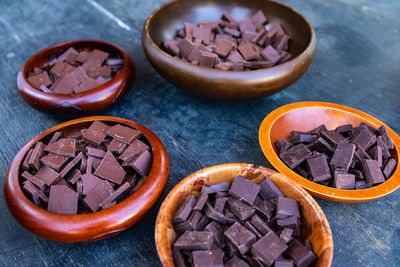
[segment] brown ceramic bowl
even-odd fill
[[[382,125],[386,126],[395,146],[392,156],[398,161],[398,154],[400,150],[400,138],[395,132],[382,122],[372,116],[358,110],[341,105],[321,102],[299,102],[286,105],[279,108],[270,113],[264,120],[261,125],[259,131],[259,139],[261,147],[268,161],[280,172],[303,187],[311,194],[318,197],[329,200],[343,202],[362,202],[380,198],[389,194],[400,187],[400,168],[398,164],[391,177],[384,183],[371,188],[360,190],[345,190],[324,186],[313,182],[299,175],[287,167],[279,158],[274,144],[276,140],[283,139],[289,139],[291,130],[308,131],[324,123],[328,129],[335,129],[338,125],[351,124],[357,126],[362,122],[367,123],[377,128]]]
[[[59,43],[46,48],[38,52],[26,61],[19,72],[17,78],[17,86],[21,95],[26,102],[33,107],[44,112],[64,116],[72,116],[98,112],[107,108],[114,103],[121,99],[135,79],[136,69],[134,62],[128,53],[120,47],[114,44],[98,40],[77,40]],[[80,93],[64,95],[60,94],[45,93],[31,86],[26,79],[28,74],[32,71],[34,67],[41,67],[44,63],[48,62],[49,58],[71,47],[78,49],[98,49],[115,54],[119,54],[124,61],[123,69],[108,82],[102,85],[87,91]]]
[[[179,0],[165,4],[150,15],[145,24],[142,33],[142,43],[146,56],[155,69],[165,78],[178,87],[195,95],[215,100],[241,100],[258,98],[273,94],[289,86],[302,76],[311,64],[317,49],[317,39],[313,29],[304,17],[292,8],[277,2],[265,0],[204,0],[200,1],[194,0]],[[201,20],[216,20],[220,18],[224,10],[228,10],[237,21],[249,17],[259,10],[263,11],[269,22],[279,22],[291,38],[290,45],[290,52],[295,56],[292,60],[271,68],[249,71],[223,71],[202,67],[188,63],[171,56],[159,47],[164,39],[173,39],[178,29],[182,28],[185,21],[196,24]]]
[[[302,220],[302,225],[301,234],[303,238],[307,239],[312,243],[314,252],[318,258],[314,266],[319,267],[331,265],[333,254],[333,242],[331,230],[328,222],[322,210],[313,198],[303,189],[285,176],[270,169],[249,164],[234,163],[213,166],[203,169],[188,176],[173,188],[164,201],[157,217],[155,232],[155,237],[156,245],[159,257],[163,266],[170,267],[174,266],[174,264],[171,252],[171,247],[176,238],[171,219],[183,197],[192,194],[198,194],[202,186],[223,182],[232,182],[237,175],[241,175],[258,183],[262,181],[265,177],[269,177],[285,196],[296,199],[299,203]]]
[[[162,143],[154,133],[142,125],[132,121],[116,117],[100,116],[89,117],[73,120],[56,126],[45,131],[27,143],[18,153],[10,165],[5,178],[4,193],[8,208],[17,221],[28,230],[44,238],[55,241],[69,243],[94,241],[106,238],[121,232],[138,222],[149,211],[161,194],[168,179],[169,167],[168,155]],[[150,144],[153,152],[153,164],[150,172],[144,184],[133,194],[113,207],[93,213],[74,215],[66,215],[49,212],[33,204],[24,194],[21,188],[18,176],[19,170],[23,160],[26,154],[33,145],[39,140],[48,141],[55,131],[69,131],[77,128],[86,127],[91,124],[94,120],[100,120],[109,123],[121,123],[135,128],[141,131]]]

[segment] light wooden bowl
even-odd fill
[[[155,203],[160,196],[164,188],[168,178],[169,168],[168,156],[164,146],[157,136],[151,131],[144,126],[135,122],[129,120],[116,117],[102,116],[94,116],[73,120],[56,126],[45,131],[27,143],[18,153],[10,165],[5,178],[4,193],[7,205],[11,213],[20,224],[33,233],[44,238],[55,241],[67,243],[85,242],[94,241],[107,238],[123,231],[140,221]],[[25,196],[21,188],[19,180],[19,170],[25,156],[31,147],[39,140],[47,142],[55,131],[69,131],[78,128],[87,127],[95,120],[100,120],[107,123],[121,123],[135,128],[141,131],[150,144],[153,154],[153,162],[151,170],[146,180],[139,190],[124,200],[110,208],[92,213],[76,215],[67,215],[52,213],[36,206]]]
[[[176,86],[195,95],[214,100],[241,100],[258,98],[273,94],[286,88],[300,78],[306,71],[311,64],[317,49],[317,40],[314,30],[305,18],[295,10],[281,3],[267,0],[177,0],[165,4],[152,13],[146,21],[142,33],[142,45],[147,58],[160,75]],[[269,21],[279,22],[291,38],[289,50],[295,58],[284,63],[271,68],[249,71],[223,71],[194,65],[173,57],[159,48],[164,39],[173,39],[177,31],[182,28],[185,22],[196,23],[201,20],[212,21],[220,18],[224,10],[230,11],[235,20],[241,20],[251,16],[259,10],[262,10]]]
[[[68,117],[98,112],[107,108],[122,98],[134,81],[136,73],[136,68],[134,62],[128,52],[116,45],[108,42],[97,40],[75,40],[56,44],[39,51],[26,61],[19,72],[17,78],[17,86],[20,94],[27,103],[38,110],[60,116]],[[49,58],[71,47],[78,49],[99,49],[114,54],[119,54],[124,61],[123,68],[111,80],[104,84],[84,92],[72,94],[56,94],[43,92],[33,87],[27,80],[27,75],[32,71],[34,67],[41,67],[44,63],[48,62]]]
[[[318,258],[315,264],[316,267],[329,266],[331,265],[333,254],[333,243],[331,230],[328,222],[322,210],[312,197],[302,188],[283,175],[267,168],[248,164],[234,163],[214,166],[203,169],[188,176],[173,188],[164,201],[157,216],[155,231],[155,240],[158,254],[163,266],[170,267],[174,266],[174,264],[171,252],[171,247],[176,238],[171,219],[180,202],[185,196],[198,193],[203,185],[208,185],[223,182],[232,182],[237,175],[241,175],[258,183],[262,181],[265,177],[269,177],[285,196],[296,199],[299,203],[302,219],[302,224],[301,235],[312,243],[314,252]]]
[[[286,105],[279,108],[270,113],[263,121],[259,130],[259,141],[264,154],[270,163],[280,172],[303,187],[311,194],[318,197],[329,200],[343,202],[362,202],[380,198],[389,194],[400,187],[400,169],[398,164],[392,176],[384,183],[371,188],[360,190],[345,190],[324,186],[313,182],[299,175],[287,167],[279,158],[274,143],[277,139],[289,139],[291,131],[295,130],[302,131],[309,131],[324,123],[328,129],[335,129],[338,125],[349,124],[357,126],[362,122],[367,123],[377,128],[383,125],[387,128],[395,146],[392,156],[398,161],[398,153],[400,149],[400,139],[398,135],[385,124],[372,116],[358,110],[348,107],[336,104],[321,102],[299,102]]]

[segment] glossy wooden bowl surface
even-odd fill
[[[135,79],[136,69],[134,62],[128,53],[120,47],[114,44],[98,40],[75,40],[56,44],[39,51],[26,61],[19,72],[17,78],[17,86],[20,93],[24,100],[33,107],[44,112],[66,117],[98,112],[107,108],[114,103],[121,99]],[[64,95],[60,94],[45,93],[31,86],[26,79],[28,74],[32,71],[34,67],[41,67],[44,63],[48,62],[49,58],[71,47],[78,49],[99,49],[109,53],[118,54],[123,58],[124,64],[121,70],[113,79],[106,83],[90,90],[80,93]]]
[[[352,108],[336,104],[320,102],[299,102],[286,105],[279,108],[270,113],[263,121],[259,130],[259,139],[261,147],[268,161],[280,172],[303,187],[311,194],[318,197],[329,200],[343,202],[362,202],[376,199],[389,194],[395,190],[400,186],[400,169],[398,164],[392,176],[384,183],[368,189],[358,190],[343,190],[325,186],[309,181],[288,168],[279,158],[274,143],[278,139],[289,139],[291,131],[295,130],[302,131],[308,131],[324,123],[329,130],[334,129],[339,125],[350,124],[357,126],[362,122],[367,123],[377,128],[382,125],[386,126],[395,146],[392,156],[398,161],[398,153],[400,150],[400,138],[395,132],[382,122],[368,114]]]
[[[313,29],[303,16],[293,9],[278,2],[263,0],[178,0],[166,4],[162,6],[149,16],[144,26],[142,34],[142,43],[146,56],[155,69],[165,78],[178,87],[196,95],[215,100],[237,100],[252,99],[270,95],[286,88],[302,76],[311,64],[317,49],[317,42],[315,33]],[[178,29],[183,28],[183,24],[187,21],[196,24],[201,20],[216,20],[220,18],[224,10],[229,11],[236,20],[241,20],[252,15],[258,10],[262,10],[269,21],[280,23],[291,38],[290,45],[290,52],[295,56],[292,60],[272,68],[250,71],[223,71],[202,67],[185,62],[169,55],[159,47],[164,39],[173,39]]]
[[[142,125],[132,121],[116,117],[100,116],[83,118],[70,121],[56,126],[47,130],[31,140],[20,150],[12,162],[5,177],[4,193],[8,208],[17,221],[28,230],[44,238],[55,241],[69,243],[93,241],[106,238],[121,232],[138,222],[149,211],[161,194],[168,179],[169,167],[168,155],[162,143],[154,133]],[[25,155],[32,146],[39,140],[48,141],[55,131],[68,131],[78,128],[87,127],[95,120],[100,120],[109,123],[121,123],[135,128],[141,131],[151,145],[153,156],[153,164],[150,172],[144,184],[135,193],[113,207],[93,213],[74,215],[67,215],[52,213],[36,206],[25,196],[21,189],[18,177],[19,170]]]
[[[301,235],[312,243],[314,252],[318,257],[315,266],[318,267],[331,265],[333,254],[333,243],[331,230],[328,222],[322,210],[312,197],[303,189],[295,183],[283,175],[267,168],[248,164],[234,163],[214,166],[203,169],[188,176],[173,188],[164,201],[157,217],[155,232],[155,238],[157,251],[163,266],[170,267],[174,266],[171,251],[171,246],[176,238],[171,219],[183,197],[192,194],[198,194],[202,186],[212,184],[223,182],[232,182],[237,175],[241,175],[258,183],[268,176],[282,192],[285,196],[298,200],[302,217],[302,224]]]

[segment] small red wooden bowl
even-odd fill
[[[171,249],[172,245],[176,239],[176,234],[173,228],[172,218],[181,201],[185,196],[190,195],[198,194],[202,186],[224,182],[232,182],[237,175],[240,175],[259,183],[267,177],[280,189],[285,196],[295,199],[298,201],[302,218],[301,236],[311,242],[317,258],[314,267],[326,267],[331,265],[333,254],[333,244],[332,233],[328,222],[322,210],[314,199],[302,188],[282,174],[267,168],[250,164],[235,163],[212,166],[198,171],[181,180],[170,192],[165,199],[158,213],[155,230],[155,239],[158,255],[163,266],[167,267],[171,267],[175,266],[172,256]]]
[[[95,116],[78,119],[66,122],[58,125],[45,131],[30,141],[20,150],[11,163],[5,177],[4,193],[8,208],[17,221],[28,230],[37,235],[50,240],[67,243],[88,242],[107,238],[121,232],[135,224],[146,214],[155,203],[160,196],[167,182],[169,170],[169,165],[168,156],[165,147],[157,136],[151,131],[144,126],[135,122],[129,120],[116,117],[102,116]],[[26,154],[33,145],[39,140],[43,138],[44,141],[49,140],[55,131],[69,131],[73,129],[85,127],[89,126],[94,120],[99,120],[110,123],[121,123],[135,128],[141,131],[150,143],[153,154],[153,164],[150,172],[145,182],[140,189],[123,201],[110,208],[93,213],[74,215],[67,215],[52,213],[36,206],[25,196],[21,188],[18,175],[21,164]]]
[[[62,116],[73,116],[97,112],[105,109],[122,98],[133,82],[136,74],[136,67],[130,55],[122,48],[114,44],[98,40],[76,40],[59,43],[46,48],[38,52],[26,61],[19,72],[17,78],[17,86],[21,95],[26,102],[33,107],[44,112]],[[45,93],[31,86],[26,79],[28,74],[32,71],[34,67],[41,67],[44,63],[48,62],[49,58],[71,47],[79,50],[84,48],[93,49],[98,49],[115,54],[119,54],[124,61],[123,69],[108,82],[102,85],[87,91],[80,93],[64,95],[60,94]]]
[[[398,163],[391,177],[386,182],[368,189],[358,190],[345,190],[324,186],[313,182],[299,175],[287,167],[279,158],[274,145],[275,141],[282,139],[288,139],[291,131],[295,130],[302,131],[309,131],[324,123],[328,129],[335,129],[338,125],[351,124],[358,126],[361,121],[377,128],[383,125],[387,128],[390,136],[394,142],[395,146],[392,156],[398,161],[398,154],[400,150],[400,137],[391,129],[385,124],[372,116],[358,110],[348,107],[336,104],[321,102],[299,102],[286,105],[279,108],[270,113],[264,120],[261,125],[259,131],[259,139],[261,147],[268,161],[279,171],[306,189],[310,194],[324,199],[341,202],[362,202],[377,199],[387,195],[396,190],[400,185],[400,168]]]

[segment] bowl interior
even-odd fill
[[[223,182],[232,182],[237,175],[241,175],[258,183],[268,176],[284,194],[286,196],[298,200],[302,217],[302,226],[301,233],[302,237],[311,241],[313,245],[314,252],[319,258],[314,266],[329,266],[331,262],[333,253],[333,245],[332,236],[329,224],[321,209],[312,197],[304,190],[281,174],[269,169],[249,164],[224,164],[203,169],[187,177],[174,187],[162,204],[157,218],[155,235],[157,250],[164,266],[174,266],[171,251],[171,246],[176,238],[171,219],[182,198],[190,194],[198,194],[202,186],[212,184]]]
[[[370,200],[378,198],[388,194],[400,186],[400,179],[398,176],[399,164],[390,179],[380,185],[368,189],[358,190],[343,190],[325,186],[312,182],[307,179],[302,177],[291,170],[279,159],[274,142],[280,139],[289,139],[291,131],[295,130],[302,131],[309,131],[324,123],[329,130],[333,130],[338,126],[346,124],[353,124],[353,126],[357,126],[362,122],[366,123],[377,128],[384,125],[388,128],[389,133],[395,144],[395,148],[392,152],[392,156],[398,161],[399,144],[397,135],[388,127],[384,123],[365,113],[351,108],[335,104],[316,102],[301,102],[287,105],[275,110],[266,117],[260,128],[259,136],[262,149],[267,158],[275,168],[295,181],[305,188],[312,194],[322,198],[338,201],[355,202]]]
[[[233,18],[238,21],[242,20],[251,16],[259,10],[263,11],[269,22],[279,22],[291,38],[290,43],[289,50],[292,55],[296,56],[306,49],[310,42],[311,38],[311,29],[309,25],[301,15],[292,9],[282,4],[276,2],[261,0],[204,0],[200,1],[194,0],[187,0],[183,1],[174,1],[163,6],[153,14],[149,21],[149,33],[150,37],[156,45],[160,46],[163,40],[169,39],[173,39],[179,29],[183,28],[184,22],[190,22],[196,25],[200,20],[211,21],[219,20],[224,10],[229,11]]]

